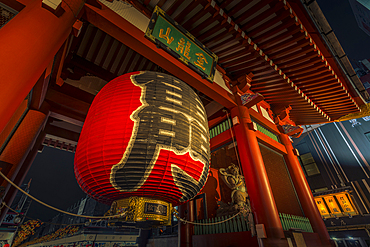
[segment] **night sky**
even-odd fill
[[[54,148],[48,147],[44,147],[43,152],[37,154],[31,168],[24,181],[26,183],[31,177],[32,179],[30,190],[31,195],[44,202],[60,209],[65,210],[76,202],[81,198],[86,196],[77,183],[74,174],[74,154],[70,152],[64,151]],[[32,218],[46,221],[59,213],[48,208],[34,201],[33,201],[27,215]]]
[[[73,165],[74,154],[56,149],[45,147],[42,153],[38,154],[25,180],[26,183],[32,177],[31,189],[30,193],[41,200],[54,206],[64,210],[76,202],[85,195],[78,185],[74,176]],[[359,60],[370,58],[370,36],[368,36],[359,28],[357,24],[348,0],[317,0],[317,1],[346,53],[353,65]],[[37,203],[33,202],[29,211],[28,216],[46,221],[58,213]]]
[[[363,31],[358,27],[355,17],[352,11],[352,9],[348,0],[316,0],[318,3],[338,39],[352,64],[355,68],[355,61],[366,59],[370,59],[370,37]]]

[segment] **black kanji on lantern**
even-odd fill
[[[199,161],[204,165],[199,180],[195,179],[185,171],[176,165],[171,165],[172,176],[175,184],[183,194],[181,201],[185,201],[195,196],[203,186],[208,175],[210,153],[209,142],[209,136],[206,112],[199,98],[193,90],[185,83],[174,77],[164,74],[152,72],[145,72],[131,77],[132,82],[137,86],[141,87],[141,99],[142,105],[131,114],[131,119],[135,122],[132,136],[127,148],[120,163],[113,166],[111,172],[110,182],[117,190],[130,192],[138,190],[145,182],[148,178],[157,160],[160,150],[169,150],[174,152],[180,156],[188,152],[193,159]]]

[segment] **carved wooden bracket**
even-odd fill
[[[285,124],[295,125],[295,123],[294,122],[290,120],[290,118],[289,114],[291,109],[292,109],[290,105],[278,104],[280,105],[274,105],[270,107],[272,108],[268,110],[269,114],[272,115],[272,119],[273,119],[276,125],[287,125]]]
[[[302,134],[303,130],[300,126],[296,126],[294,122],[291,120],[289,114],[291,109],[292,109],[290,105],[286,105],[283,104],[279,105],[275,105],[271,107],[273,109],[268,109],[269,114],[273,117],[274,121],[278,128],[280,132],[289,135],[289,136],[297,138]]]
[[[238,86],[239,89],[243,94],[248,91],[251,86],[252,79],[253,75],[253,73],[248,73],[250,74],[246,75],[240,77],[236,80],[229,82],[231,83],[233,87]]]

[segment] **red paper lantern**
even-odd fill
[[[205,110],[198,96],[187,84],[172,76],[165,74],[153,72],[135,72],[120,76],[107,84],[96,96],[90,108],[80,136],[75,156],[75,175],[80,186],[85,192],[98,201],[109,204],[116,200],[134,196],[156,198],[178,205],[195,197],[205,184],[208,175],[210,154],[208,122]]]

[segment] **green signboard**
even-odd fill
[[[145,35],[149,39],[168,52],[183,62],[197,72],[203,77],[213,82],[216,65],[218,60],[217,56],[208,49],[193,36],[170,18],[163,10],[158,7],[156,7],[154,11]]]

